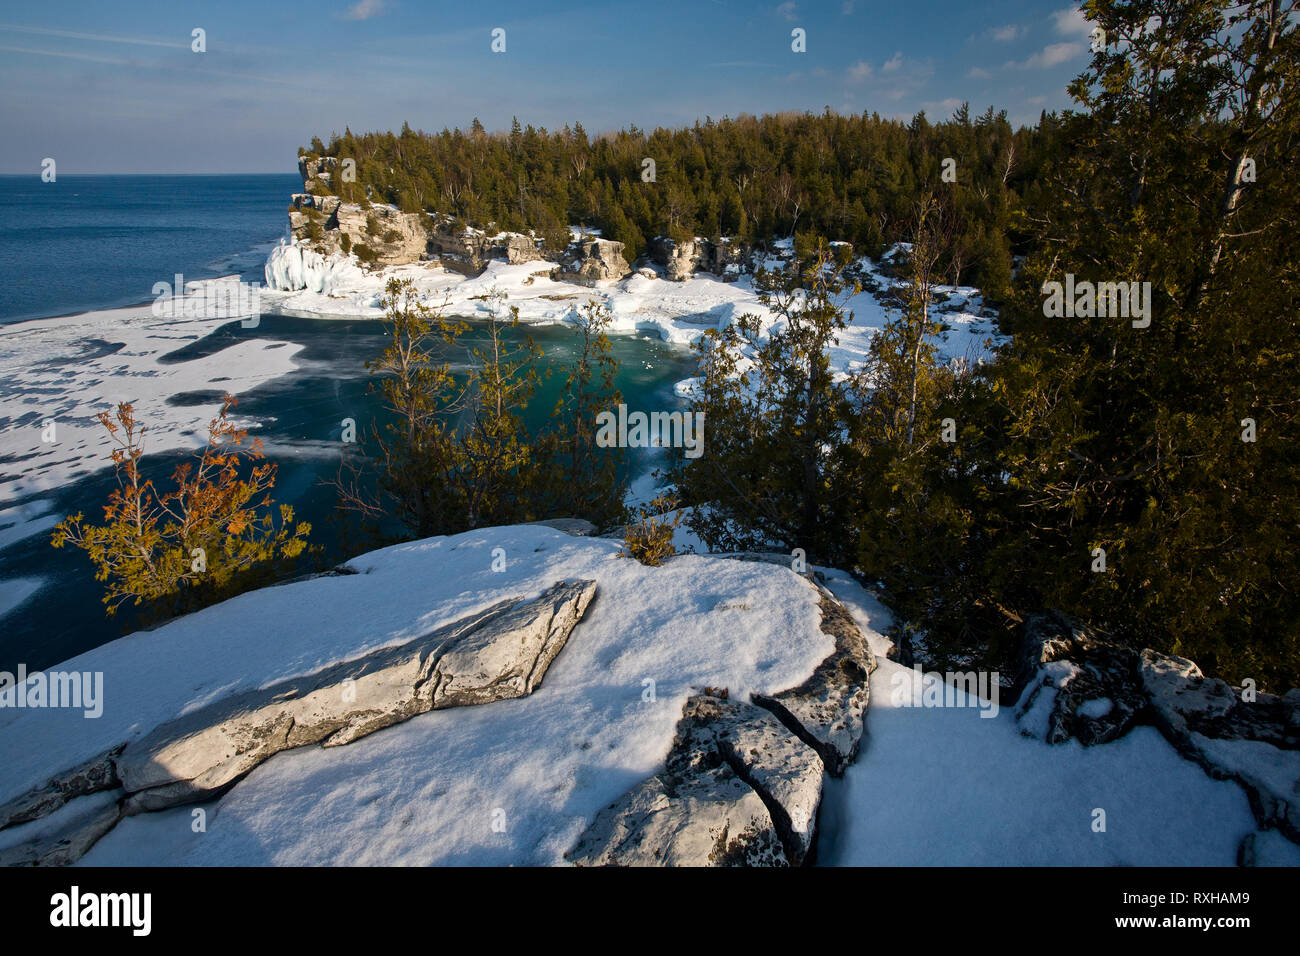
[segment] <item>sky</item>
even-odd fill
[[[541,0],[445,3],[393,0],[82,2],[0,0],[0,174],[39,174],[44,158],[55,158],[59,174],[294,172],[298,147],[338,130],[465,128],[477,117],[488,130],[508,130],[512,120],[550,129],[580,121],[590,134],[622,128],[688,125],[706,118],[792,110],[867,112],[906,119],[922,109],[933,122],[947,118],[965,100],[976,115],[992,104],[1016,123],[1033,123],[1042,111],[1070,107],[1066,84],[1088,64],[1088,26],[1071,0],[790,0],[762,3],[716,0],[590,3]],[[804,31],[806,51],[792,50],[795,29]],[[504,52],[492,51],[495,30],[504,30]],[[203,52],[196,51],[195,30],[202,30]]]

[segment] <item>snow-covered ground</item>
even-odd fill
[[[1211,779],[1199,766],[1181,757],[1154,727],[1139,727],[1115,742],[1086,748],[1074,740],[1056,746],[1020,735],[1011,708],[1001,708],[993,718],[982,716],[978,701],[957,690],[962,707],[922,707],[922,684],[914,672],[885,658],[891,642],[881,633],[889,624],[889,611],[846,573],[826,570],[828,585],[867,634],[880,665],[871,677],[871,695],[864,749],[842,780],[829,782],[820,820],[819,863],[830,865],[1029,865],[1234,866],[1241,838],[1257,829],[1245,793],[1236,783]],[[1300,848],[1275,833],[1262,835],[1257,845],[1260,864],[1300,866]],[[1105,832],[1094,831],[1097,809],[1105,812]],[[907,707],[893,692],[908,687]]]
[[[88,720],[79,711],[0,708],[0,802],[179,714],[239,691],[263,686],[420,635],[510,596],[534,596],[559,579],[595,578],[598,595],[536,692],[527,698],[433,711],[339,748],[312,746],[277,754],[204,810],[205,828],[196,828],[193,806],[125,818],[82,859],[84,865],[430,864],[557,865],[598,810],[662,766],[685,698],[704,686],[725,687],[741,699],[799,684],[833,647],[819,627],[818,593],[805,580],[780,566],[685,554],[653,569],[618,555],[619,541],[571,537],[542,526],[514,526],[430,539],[377,551],[350,562],[360,574],[323,577],[251,593],[85,653],[59,669],[103,672],[104,716]],[[1021,736],[1008,707],[989,720],[974,699],[963,708],[903,707],[894,699],[895,682],[913,673],[887,660],[889,613],[846,574],[827,570],[828,584],[859,622],[878,658],[862,750],[842,780],[828,782],[820,819],[820,864],[1232,865],[1242,836],[1256,829],[1245,795],[1236,784],[1213,780],[1148,727],[1102,746],[1051,745]],[[1261,863],[1300,865],[1300,847],[1263,833],[1255,846]],[[52,825],[39,822],[5,832],[7,846]],[[491,570],[497,547],[508,556],[504,573]],[[1106,832],[1092,829],[1098,808],[1106,812]]]

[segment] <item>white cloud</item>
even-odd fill
[[[1051,14],[1057,33],[1063,36],[1088,36],[1093,28],[1093,24],[1084,17],[1082,12],[1076,7],[1069,7]]]
[[[1076,41],[1051,44],[1023,61],[1008,61],[1003,68],[1034,69],[1045,69],[1059,65],[1087,52],[1087,47],[1080,44]]]
[[[343,13],[343,19],[356,20],[365,20],[379,15],[384,10],[384,0],[359,0]]]
[[[776,12],[788,20],[792,21],[796,18],[797,10],[797,4],[792,0],[788,0],[776,7]]]
[[[869,78],[873,75],[873,69],[869,63],[864,60],[860,60],[856,63],[848,68],[848,79],[852,82],[861,82]]]
[[[967,74],[968,78],[975,79],[986,79],[990,78],[991,74],[989,71],[978,67],[973,67]]]
[[[1008,42],[1015,39],[1022,32],[1020,27],[1014,24],[1010,24],[1005,26],[993,28],[988,31],[988,36],[993,40],[999,42]]]
[[[881,71],[886,73],[896,71],[902,66],[903,60],[901,51],[898,51],[881,67]]]

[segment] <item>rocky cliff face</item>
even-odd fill
[[[553,278],[574,283],[593,286],[602,281],[619,280],[632,271],[623,255],[624,243],[599,238],[571,246],[574,253],[571,258],[555,271]]]
[[[510,232],[493,233],[467,226],[451,216],[405,213],[390,205],[345,203],[331,191],[338,171],[335,157],[305,158],[298,160],[304,191],[293,195],[289,215],[291,235],[310,252],[326,258],[337,252],[354,255],[364,264],[379,267],[405,264],[422,260],[437,261],[446,268],[471,275],[480,273],[489,259],[503,259],[512,264],[544,260],[563,260],[555,268],[555,276],[586,284],[619,279],[630,272],[621,243],[605,240],[576,243],[567,250],[547,255],[533,236]]]
[[[592,286],[625,277],[631,272],[622,243],[603,238],[575,242],[564,251],[544,250],[533,236],[507,232],[492,235],[444,214],[405,213],[389,205],[344,203],[332,191],[339,172],[336,157],[303,158],[298,161],[304,191],[293,195],[289,215],[292,237],[325,258],[336,252],[350,253],[369,266],[379,267],[428,260],[469,275],[478,275],[490,259],[503,259],[512,264],[544,260],[555,262],[554,279]],[[651,240],[648,258],[669,281],[684,281],[701,272],[732,280],[754,269],[754,249],[726,238],[717,242],[699,237],[680,243],[665,236]]]
[[[698,272],[705,272],[724,278],[737,278],[741,273],[752,271],[753,250],[744,245],[725,238],[716,243],[710,240],[697,237],[690,241],[679,243],[667,237],[659,237],[651,241],[649,255],[651,260],[663,269],[665,277],[673,281],[685,281]]]

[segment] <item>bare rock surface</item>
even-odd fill
[[[613,240],[596,239],[576,244],[576,256],[554,270],[553,279],[586,285],[621,279],[630,273],[631,269],[623,255],[624,244]]]

